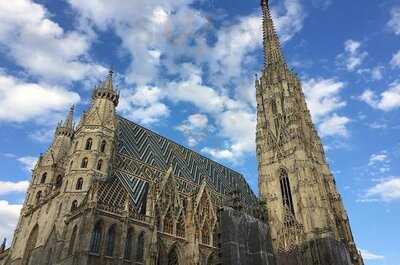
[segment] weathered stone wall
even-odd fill
[[[221,232],[220,243],[223,265],[276,265],[273,253],[272,242],[270,236],[270,230],[268,225],[251,216],[228,207],[224,207],[224,208],[220,215]]]
[[[277,257],[277,265],[306,265],[310,264],[317,265],[352,265],[351,259],[346,247],[343,243],[339,242],[332,238],[322,238],[320,239],[313,240],[305,243],[301,246],[288,252],[279,252],[276,257]]]

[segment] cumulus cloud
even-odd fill
[[[330,136],[340,136],[347,137],[349,133],[346,127],[346,125],[351,121],[349,118],[342,116],[338,116],[337,114],[333,114],[333,115],[329,117],[323,121],[319,124],[319,129],[321,137]]]
[[[42,118],[44,116],[51,116],[58,113],[63,112],[71,105],[77,103],[80,99],[78,94],[56,86],[51,86],[44,84],[25,82],[14,77],[0,73],[0,120],[12,122],[24,122],[30,120]]]
[[[133,93],[129,90],[123,90],[121,93],[121,101],[117,109],[122,112],[124,115],[133,120],[139,122],[143,124],[150,124],[160,119],[169,115],[169,109],[161,100],[164,96],[160,88],[154,87],[143,86],[137,88]]]
[[[335,112],[347,105],[346,102],[340,97],[340,93],[343,89],[345,85],[344,83],[333,79],[311,79],[303,81],[303,88],[307,103],[310,110],[313,121],[317,124],[321,137],[332,136],[341,136],[345,137],[349,135],[346,125],[352,121],[347,117],[339,115]]]
[[[183,123],[176,127],[176,129],[182,132],[185,136],[187,140],[188,145],[191,147],[196,146],[203,138],[207,136],[207,134],[212,132],[216,129],[213,126],[209,125],[209,123],[207,115],[197,113],[189,116]]]
[[[387,25],[396,35],[400,35],[400,7],[393,7],[391,11],[391,17]]]
[[[384,256],[383,255],[375,254],[370,251],[364,249],[360,249],[360,251],[364,260],[380,260],[384,259]]]
[[[400,177],[395,177],[397,178],[394,178],[383,180],[367,190],[367,192],[365,196],[367,200],[370,199],[380,201],[390,202],[392,201],[399,200],[400,198]]]
[[[29,186],[29,181],[21,181],[17,182],[5,181],[0,181],[0,195],[4,195],[12,193],[23,193],[26,191]]]
[[[372,107],[378,109],[385,111],[390,111],[396,109],[400,107],[400,81],[397,81],[391,84],[390,84],[388,89],[381,93],[379,96],[375,94],[375,92],[369,89],[365,90],[359,97],[360,100],[366,103]]]
[[[368,55],[368,53],[364,51],[361,50],[362,43],[361,42],[350,39],[344,43],[345,51],[337,57],[339,64],[344,66],[348,71],[353,71],[360,67],[365,59]]]
[[[180,0],[120,1],[115,6],[99,0],[92,1],[68,0],[72,7],[78,11],[81,20],[90,28],[102,31],[112,30],[121,38],[124,54],[130,57],[130,65],[126,73],[126,82],[133,84],[135,88],[122,91],[120,111],[131,119],[148,124],[156,122],[169,115],[169,101],[175,104],[188,103],[195,107],[196,112],[211,118],[215,123],[215,134],[223,138],[223,146],[207,149],[203,152],[212,154],[206,150],[227,150],[235,154],[229,158],[239,157],[245,153],[254,150],[255,124],[255,106],[253,73],[258,70],[258,59],[254,52],[262,48],[261,15],[259,10],[253,14],[238,18],[234,22],[223,23],[217,18],[218,24],[206,14],[192,5],[195,0]],[[289,40],[302,28],[305,15],[299,0],[286,0],[272,8],[277,30],[283,43]],[[187,134],[193,125],[189,118],[179,127],[188,138],[190,146],[195,144],[200,138]],[[209,41],[210,34],[215,41]],[[216,155],[222,152],[211,152]],[[228,123],[234,121],[235,126]]]
[[[11,204],[7,201],[3,200],[0,200],[0,235],[6,237],[9,246],[10,242],[11,244],[13,233],[17,223],[22,206],[23,205],[17,204]]]
[[[47,80],[66,81],[73,81],[80,80],[84,78],[97,78],[105,72],[105,68],[93,63],[88,59],[87,54],[90,47],[90,41],[87,36],[75,31],[66,32],[60,25],[51,20],[47,10],[41,5],[29,0],[16,0],[14,1],[0,1],[0,44],[6,48],[6,55],[11,57],[17,64],[21,66],[30,73],[41,77]]]

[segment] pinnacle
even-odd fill
[[[65,121],[63,126],[69,129],[73,129],[73,118],[74,110],[75,106],[73,105],[72,105],[67,115],[67,117]]]

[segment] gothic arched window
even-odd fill
[[[83,182],[83,178],[79,178],[77,181],[76,186],[76,190],[82,190]]]
[[[100,147],[100,152],[105,152],[106,147],[106,143],[107,144],[105,140],[103,140]]]
[[[90,244],[90,252],[95,253],[99,253],[100,249],[100,246],[102,238],[102,222],[100,221],[98,221],[94,227],[94,230],[93,228]]]
[[[36,203],[39,203],[42,195],[42,191],[38,191],[36,194]]]
[[[56,188],[60,188],[62,185],[62,175],[58,175],[56,179],[56,185],[55,183]]]
[[[40,183],[42,184],[46,182],[47,173],[46,172],[44,173],[43,174],[41,178]]]
[[[77,233],[77,226],[75,225],[72,232],[71,237],[71,241],[70,239],[68,253],[70,255],[73,253],[74,249],[75,242]]]
[[[143,261],[144,253],[144,232],[143,232],[139,235],[137,243],[137,247],[136,260],[139,261]]]
[[[100,170],[102,169],[103,161],[101,158],[100,160],[98,160],[97,166],[97,170],[101,171]]]
[[[114,223],[108,230],[107,237],[107,241],[106,256],[108,256],[112,257],[114,253],[115,240],[116,232],[116,226]]]
[[[71,205],[71,212],[77,209],[78,208],[78,204],[77,200],[74,200]]]
[[[282,196],[283,206],[290,211],[293,215],[295,214],[294,209],[293,203],[291,190],[290,183],[288,175],[286,171],[282,169],[280,173],[280,184],[281,192]]]
[[[83,157],[81,164],[81,168],[87,168],[88,164],[88,159],[86,156],[84,159]]]
[[[202,233],[202,243],[208,245],[210,244],[210,230],[209,230],[207,222],[205,222],[203,226]]]
[[[184,238],[185,236],[185,223],[183,214],[182,212],[179,218],[177,223],[176,230],[177,236]]]
[[[131,259],[133,244],[133,235],[134,237],[133,229],[131,228],[129,228],[127,232],[127,235],[125,243],[124,255],[124,259],[130,260]]]
[[[164,218],[164,230],[163,230],[164,232],[169,234],[173,234],[173,219],[171,214],[171,210],[168,210],[168,212]]]
[[[176,251],[176,247],[174,246],[171,250],[168,255],[168,263],[166,264],[171,265],[179,265],[178,256]]]
[[[93,141],[92,138],[88,138],[86,142],[85,149],[86,150],[91,150]]]

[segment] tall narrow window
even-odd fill
[[[100,251],[100,246],[102,238],[102,222],[100,221],[98,221],[95,226],[92,232],[91,240],[90,245],[90,252],[95,253],[99,253]]]
[[[42,195],[42,191],[38,191],[36,195],[36,203],[39,203]]]
[[[73,159],[70,163],[69,170],[71,170],[73,165]]]
[[[130,260],[132,255],[133,239],[133,234],[134,236],[133,229],[131,228],[129,228],[127,232],[127,235],[125,243],[124,255],[124,259],[129,260]]]
[[[164,218],[164,232],[169,234],[173,234],[173,221],[172,217],[171,210],[168,210],[168,212]]]
[[[83,178],[79,178],[77,181],[76,186],[76,190],[82,190],[83,184]]]
[[[112,257],[114,252],[115,240],[116,231],[115,230],[115,225],[112,225],[109,229],[107,235],[107,241],[106,256],[108,256]]]
[[[102,169],[103,161],[101,158],[100,160],[98,160],[97,166],[97,170],[101,171],[100,170]]]
[[[144,253],[144,232],[143,232],[139,235],[137,243],[138,244],[137,247],[136,260],[139,261],[143,261]]]
[[[291,191],[290,183],[287,172],[285,170],[281,170],[280,175],[280,184],[282,196],[283,206],[290,211],[293,215],[295,214],[294,209]]]
[[[106,147],[106,143],[107,144],[105,140],[103,140],[101,144],[100,151],[101,152],[105,152]]]
[[[84,159],[83,157],[81,164],[81,168],[87,168],[88,164],[88,159],[86,156]]]
[[[210,232],[207,222],[205,222],[203,226],[202,233],[202,243],[208,245],[210,244]]]
[[[93,141],[92,138],[88,138],[86,142],[85,149],[86,150],[91,150]]]
[[[184,238],[185,236],[185,223],[183,214],[182,212],[179,218],[177,223],[176,230],[177,236]]]
[[[62,203],[60,203],[59,206],[57,214],[57,217],[59,217],[61,213],[62,207]]]
[[[40,183],[42,184],[46,182],[47,173],[46,172],[42,174],[44,175],[42,175]]]
[[[72,232],[71,237],[71,241],[70,239],[68,253],[70,255],[72,255],[73,251],[74,251],[74,247],[76,238],[77,230],[77,226],[75,225]]]
[[[71,212],[77,209],[78,208],[78,204],[77,200],[74,200],[71,205]]]
[[[56,179],[56,183],[55,184],[56,188],[60,188],[62,185],[62,175],[58,175]]]

